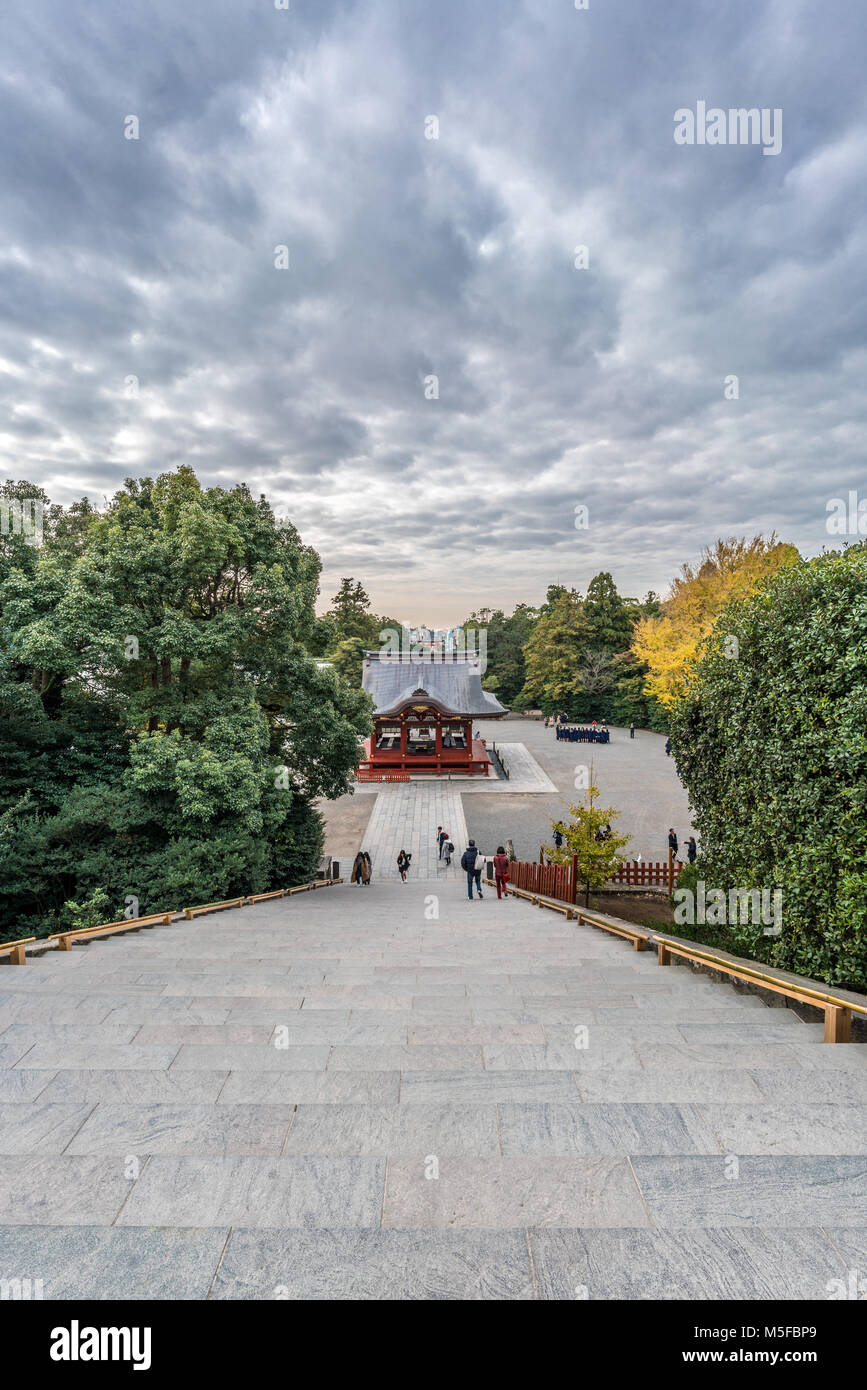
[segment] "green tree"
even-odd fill
[[[556,863],[567,864],[576,856],[577,879],[585,888],[585,905],[589,905],[590,891],[601,889],[625,862],[625,856],[620,852],[630,841],[630,836],[614,834],[611,830],[611,822],[621,813],[613,807],[601,807],[596,804],[600,788],[591,782],[580,802],[569,806],[570,820],[552,821],[552,829],[563,836],[563,844],[559,847],[553,844],[541,846],[549,859]]]
[[[516,704],[525,682],[524,650],[538,619],[538,611],[525,604],[519,604],[511,615],[506,616],[502,610],[481,609],[472,614],[462,626],[468,650],[472,642],[476,650],[480,650],[481,640],[478,633],[484,628],[487,657],[487,669],[483,681],[485,688],[496,692],[502,703],[510,707]]]
[[[782,930],[768,935],[763,923],[729,921],[725,927],[695,927],[695,935],[741,954],[832,983],[865,989],[867,979],[867,546],[861,545],[784,565],[749,596],[730,603],[719,614],[701,657],[691,670],[686,691],[671,712],[671,741],[679,773],[689,792],[701,849],[696,872],[709,888],[782,891]]]
[[[265,498],[253,499],[246,487],[202,489],[191,468],[182,467],[157,479],[128,480],[103,514],[52,512],[44,544],[36,554],[0,553],[0,818],[0,932],[50,931],[71,911],[63,904],[110,901],[110,915],[121,916],[128,896],[137,897],[141,911],[266,889],[309,874],[315,867],[323,831],[313,800],[347,791],[362,735],[370,730],[370,699],[309,658],[320,561],[288,522],[277,522]]]
[[[579,663],[587,642],[587,630],[583,616],[583,604],[577,591],[571,590],[553,598],[547,612],[543,612],[524,649],[525,665],[525,684],[518,703],[524,707],[538,705],[546,715],[562,709],[570,715],[577,710],[579,702],[576,696]]]
[[[584,604],[583,613],[587,634],[588,647],[618,653],[627,649],[631,643],[633,632],[633,619],[626,604],[619,594],[610,573],[601,571],[590,582]]]
[[[350,577],[343,577],[338,591],[333,597],[331,606],[326,616],[331,625],[334,636],[334,647],[345,639],[355,637],[362,638],[370,644],[378,642],[379,621],[370,611],[370,598],[360,582]]]

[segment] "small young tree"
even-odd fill
[[[583,795],[581,803],[569,806],[571,820],[552,821],[552,829],[563,836],[562,846],[543,845],[542,849],[551,861],[563,864],[570,863],[573,855],[577,856],[576,867],[578,880],[585,887],[585,906],[589,906],[590,889],[598,891],[625,862],[626,856],[619,852],[630,842],[630,836],[613,834],[610,822],[620,814],[614,807],[601,807],[596,804],[600,789],[593,783],[591,769],[591,782]]]

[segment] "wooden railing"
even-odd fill
[[[515,888],[531,894],[539,893],[569,903],[576,902],[577,883],[573,877],[574,858],[571,864],[547,864],[524,861],[513,861],[509,868],[510,883]]]
[[[531,900],[535,906],[559,911],[579,925],[589,925],[630,941],[634,951],[641,952],[655,946],[659,966],[669,966],[674,956],[757,987],[815,1007],[824,1012],[824,1043],[850,1043],[852,1013],[867,1017],[867,998],[846,991],[834,993],[821,988],[817,982],[762,966],[755,962],[718,951],[709,951],[687,940],[673,937],[606,914],[592,912],[559,897],[522,887],[512,878],[506,891]],[[546,868],[550,866],[521,865],[522,868]]]
[[[34,936],[0,944],[0,956],[9,955],[10,964],[24,966],[27,961],[27,946],[38,949],[55,941],[57,950],[70,951],[73,943],[131,931],[136,931],[179,920],[190,921],[201,914],[252,905],[269,899],[287,897],[299,893],[343,883],[340,877],[316,880],[294,887],[186,908],[182,913],[174,909],[129,919],[120,919],[112,922],[89,927],[76,928],[39,938]]]
[[[582,886],[577,867],[577,856],[573,856],[570,864],[547,864],[528,861],[513,861],[510,866],[510,878],[515,887],[531,893],[541,893],[567,903],[577,903],[578,889]],[[641,887],[666,887],[672,892],[683,864],[672,857],[666,862],[630,861],[614,872],[608,880],[608,884]]]
[[[666,862],[654,862],[639,860],[626,863],[610,877],[609,882],[631,886],[668,886],[672,867],[675,881],[683,866],[681,861],[674,861],[673,867]]]

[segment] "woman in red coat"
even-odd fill
[[[498,900],[502,897],[508,897],[507,886],[509,879],[509,860],[504,848],[499,846],[493,860],[497,893]]]

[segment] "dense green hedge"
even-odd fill
[[[867,989],[867,547],[861,544],[784,568],[753,596],[724,610],[693,673],[689,693],[671,714],[671,739],[678,770],[688,790],[701,849],[697,868],[688,880],[702,878],[708,887],[782,890],[782,932],[777,936],[765,935],[761,926],[678,927],[679,934],[723,945],[736,952],[836,984]]]

